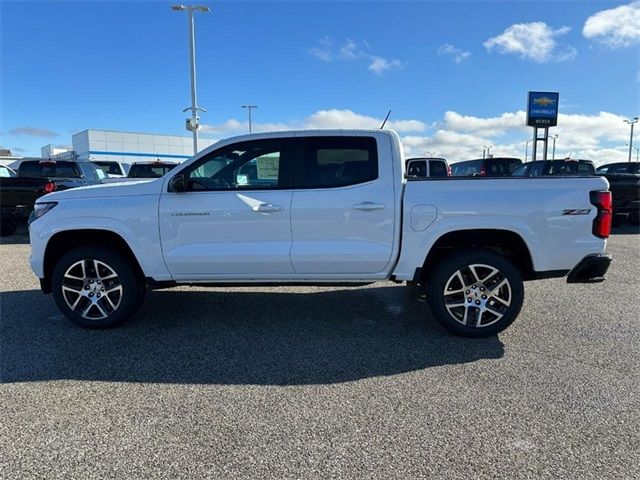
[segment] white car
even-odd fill
[[[202,151],[157,180],[82,188],[53,193],[39,198],[30,228],[32,269],[39,278],[44,292],[52,292],[61,311],[79,326],[100,328],[114,326],[133,316],[141,304],[147,287],[161,288],[179,284],[284,284],[355,285],[389,280],[426,288],[428,302],[437,319],[453,333],[475,337],[496,334],[512,323],[520,311],[524,297],[523,280],[567,276],[567,282],[601,282],[612,258],[604,253],[611,220],[611,197],[606,180],[600,177],[544,178],[405,178],[403,152],[397,133],[383,130],[314,130],[248,135],[224,140]]]

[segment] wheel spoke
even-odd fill
[[[102,316],[99,318],[103,318],[107,317],[107,313],[104,310],[100,305],[99,303],[94,303],[95,307],[98,309]]]
[[[114,287],[109,289],[104,292],[105,296],[109,296],[108,295],[117,291],[123,292],[122,291],[122,286],[120,285]]]
[[[500,288],[506,284],[508,284],[508,281],[505,277],[501,282],[492,289],[492,295],[496,295],[493,292],[497,292]]]
[[[63,291],[67,291],[72,293],[80,295],[82,291],[82,288],[73,288],[72,286],[68,285],[62,285],[62,289]]]
[[[89,304],[82,313],[81,315],[86,318],[88,313],[92,307],[93,305],[93,303],[89,303]]]
[[[509,307],[510,305],[510,300],[508,299],[503,299],[495,295],[493,295],[489,298],[499,303],[504,307]]]
[[[504,316],[503,313],[502,313],[498,311],[492,306],[488,304],[485,307],[489,312],[497,317],[496,320],[496,321],[503,317]]]
[[[475,269],[475,265],[469,265],[468,267],[472,274],[475,280],[474,279],[474,283],[481,283],[481,280]]]
[[[483,314],[484,309],[478,309],[479,312],[476,321],[476,327],[480,327],[481,326],[481,322]]]
[[[117,307],[108,295],[105,295],[103,298],[107,300],[111,308],[115,311]]]

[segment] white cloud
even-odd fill
[[[387,71],[395,69],[402,69],[406,64],[399,59],[389,59],[370,53],[371,45],[367,42],[348,39],[338,47],[330,37],[325,37],[319,41],[318,45],[308,50],[309,54],[322,61],[327,63],[335,61],[348,62],[365,60],[369,62],[367,69],[377,75],[381,75]]]
[[[252,123],[252,130],[255,132],[276,131],[292,129],[347,129],[352,128],[375,129],[380,128],[384,119],[359,114],[347,109],[328,109],[318,111],[310,115],[301,121],[293,121],[286,123]],[[224,137],[248,132],[248,122],[240,121],[236,119],[229,119],[222,123],[213,125],[202,125],[201,133],[208,134]],[[407,132],[423,132],[429,127],[419,120],[409,119],[407,120],[389,120],[386,124],[387,128],[395,130],[400,133]]]
[[[398,131],[408,156],[424,156],[428,153],[444,157],[452,162],[481,157],[483,145],[492,145],[492,153],[497,156],[524,157],[525,140],[532,137],[532,129],[524,125],[525,113],[521,110],[490,117],[480,117],[449,111],[435,124],[435,129],[430,133],[432,125],[417,119],[388,120],[386,127]],[[591,159],[599,163],[627,160],[627,148],[623,146],[628,140],[628,127],[623,121],[624,117],[610,112],[601,112],[592,115],[559,113],[558,126],[552,129],[552,133],[558,133],[559,137],[556,143],[556,158],[566,157]],[[253,130],[257,132],[292,129],[328,129],[357,128],[378,129],[384,118],[368,116],[346,109],[326,109],[317,111],[301,120],[294,120],[282,123],[253,123]],[[248,132],[248,122],[230,119],[220,124],[203,126],[202,132],[221,138]],[[533,146],[529,143],[529,156]]]
[[[633,3],[610,9],[600,11],[589,17],[584,24],[582,32],[584,37],[598,41],[603,44],[613,48],[625,47],[640,43],[640,2],[633,2]]]
[[[329,37],[325,37],[318,41],[318,46],[309,49],[309,53],[316,58],[320,60],[325,62],[329,62],[334,59],[332,51],[333,45],[333,41]]]
[[[371,57],[371,62],[368,67],[368,69],[378,75],[382,75],[385,71],[393,69],[402,69],[404,66],[403,62],[397,59],[387,59],[376,56]]]
[[[570,28],[565,26],[555,30],[543,22],[533,22],[510,25],[503,33],[484,42],[485,49],[490,52],[495,49],[499,54],[516,54],[525,59],[529,59],[539,63],[558,62],[572,59],[578,54],[574,47],[556,42],[555,37],[567,34]]]
[[[460,63],[470,57],[471,53],[458,48],[450,44],[445,43],[445,44],[439,46],[437,51],[438,55],[448,55],[452,57],[455,63]]]

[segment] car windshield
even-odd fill
[[[16,176],[14,172],[10,169],[9,168],[4,166],[0,166],[0,177],[6,178],[10,177],[14,177]]]

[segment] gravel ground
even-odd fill
[[[24,234],[4,239],[0,249],[0,478],[350,478],[580,478],[640,478],[640,233],[624,226],[611,237],[608,250],[616,258],[605,284],[569,286],[560,279],[526,283],[526,302],[518,321],[498,337],[473,341],[450,336],[431,317],[423,303],[407,301],[403,287],[388,283],[358,288],[179,288],[151,293],[135,320],[116,330],[92,331],[78,329],[62,317],[50,296],[42,295],[28,265],[29,248]]]

